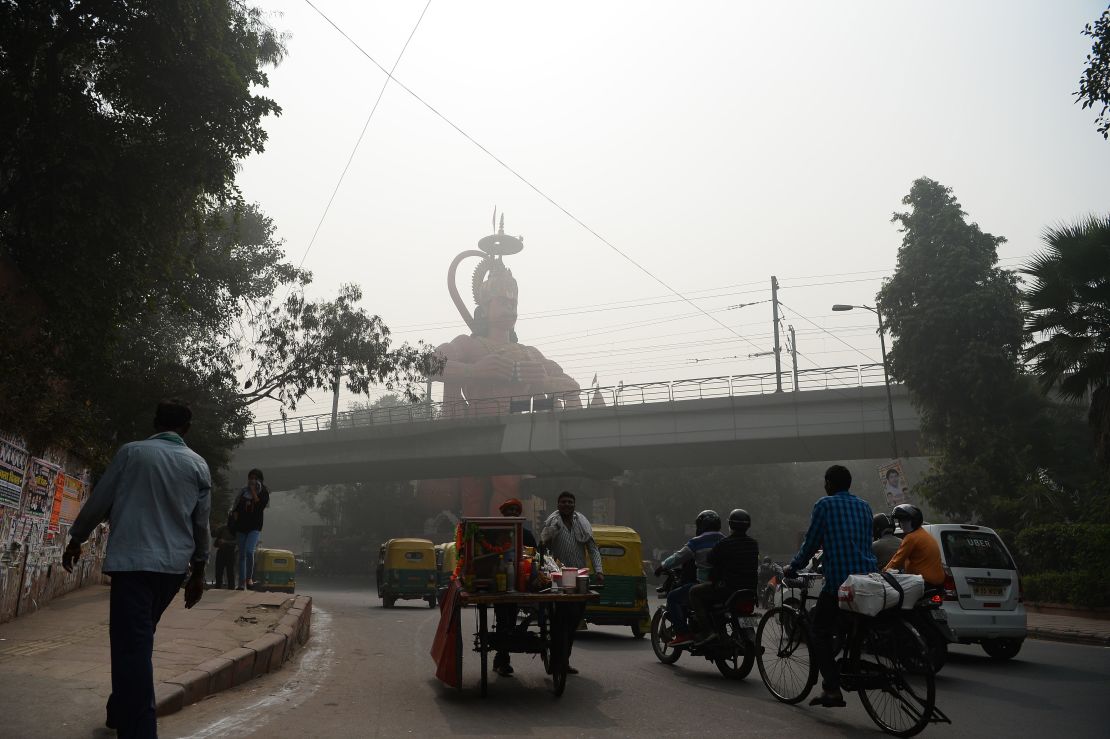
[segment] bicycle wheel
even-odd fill
[[[675,631],[664,609],[660,607],[655,613],[651,622],[651,643],[656,656],[664,664],[673,664],[681,655],[683,649],[666,646],[674,637]]]
[[[811,651],[807,625],[800,613],[792,608],[780,606],[766,612],[760,622],[756,638],[757,663],[763,683],[775,698],[787,704],[797,704],[807,696],[817,681],[817,665]]]
[[[930,721],[935,703],[935,679],[926,644],[918,632],[909,624],[899,619],[883,623],[876,623],[852,646],[851,663],[859,681],[858,694],[867,712],[875,723],[886,733],[900,737],[914,736],[924,729]]]
[[[736,621],[730,618],[724,624],[724,642],[726,649],[731,650],[725,656],[713,658],[714,663],[723,676],[732,679],[743,679],[750,673],[754,663],[755,648],[741,632]]]

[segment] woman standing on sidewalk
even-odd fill
[[[249,471],[247,486],[242,489],[236,499],[234,510],[236,538],[238,549],[238,590],[253,588],[253,573],[255,553],[263,526],[264,510],[269,502],[270,494],[268,489],[263,483],[263,472],[256,468]]]

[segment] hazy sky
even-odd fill
[[[772,348],[770,303],[729,310],[729,305],[770,299],[770,275],[780,278],[785,323],[795,325],[802,368],[880,361],[873,314],[829,312],[833,302],[872,303],[883,278],[893,269],[900,236],[890,218],[915,178],[925,175],[951,186],[972,221],[1009,241],[1000,250],[1003,266],[1016,267],[1039,247],[1044,226],[1110,210],[1110,146],[1073,98],[1091,42],[1080,30],[1103,11],[1106,2],[760,3],[430,2],[394,76],[526,180],[653,274],[730,326],[740,339],[667,291],[395,84],[388,86],[310,251],[310,240],[386,77],[303,0],[262,2],[275,26],[289,33],[287,59],[270,73],[270,92],[284,112],[264,123],[270,135],[265,152],[246,161],[238,179],[244,194],[275,220],[290,259],[314,272],[313,297],[334,296],[341,283],[362,285],[367,309],[382,316],[398,340],[443,342],[466,330],[445,289],[450,260],[490,232],[493,206],[506,213],[506,231],[525,237],[525,251],[506,260],[521,285],[519,340],[538,347],[586,386],[596,373],[602,385],[770,371],[774,360],[746,355]],[[425,0],[378,3],[314,0],[315,5],[384,67],[391,68],[428,4]],[[322,395],[298,408],[298,414],[330,411],[330,397]],[[460,291],[467,296],[472,259],[459,269]]]

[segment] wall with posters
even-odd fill
[[[90,539],[84,555],[73,573],[66,573],[60,563],[69,528],[88,495],[90,484],[88,467],[81,460],[63,451],[49,450],[40,457],[32,456],[21,438],[0,432],[0,623],[37,609],[54,598],[88,584],[103,581],[100,569],[107,538],[106,528],[101,525]]]

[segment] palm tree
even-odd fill
[[[1092,429],[1096,453],[1103,464],[1110,465],[1110,217],[1092,217],[1085,222],[1046,229],[1043,237],[1047,249],[1033,257],[1021,271],[1032,279],[1024,297],[1027,311],[1026,330],[1033,343],[1024,353],[1045,389],[1054,389],[1064,398],[1079,401],[1089,398],[1088,419]]]

